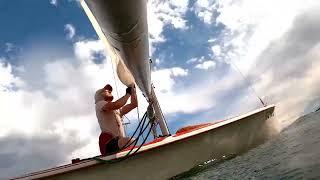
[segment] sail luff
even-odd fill
[[[99,36],[104,42],[109,52],[111,52],[115,57],[119,57],[125,66],[130,72],[134,78],[135,82],[147,98],[151,99],[151,74],[149,60],[149,53],[148,30],[147,23],[146,0],[140,0],[131,1],[123,0],[107,0],[109,1],[101,0],[84,0],[81,4],[86,6],[86,12],[88,16],[87,10],[91,15],[90,20],[94,18],[95,23],[92,23]]]
[[[123,63],[120,56],[116,54],[115,50],[111,46],[106,38],[99,25],[97,21],[87,5],[85,1],[81,1],[81,6],[82,6],[92,25],[98,36],[102,42],[105,46],[107,52],[110,57],[112,65],[112,66],[117,68],[117,73],[120,81],[127,86],[134,83],[135,82],[133,77],[132,75],[127,68]]]

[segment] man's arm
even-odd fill
[[[133,109],[137,107],[138,105],[136,91],[135,87],[133,87],[132,90],[131,98],[131,102],[120,109],[120,115],[121,117],[129,112]]]
[[[131,95],[127,94],[125,95],[117,100],[118,101],[107,103],[102,107],[102,110],[114,110],[119,109],[126,104],[127,101],[130,96]]]

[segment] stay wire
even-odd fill
[[[245,81],[246,82],[248,83],[249,87],[254,94],[260,101],[260,103],[264,106],[262,107],[266,107],[265,101],[264,103],[263,101],[260,97],[259,95],[254,88],[252,84],[242,72],[235,63],[230,60],[230,62],[241,75],[242,77]]]

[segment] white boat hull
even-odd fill
[[[166,138],[162,141],[144,146],[139,151],[139,153],[126,160],[112,164],[105,164],[92,159],[79,162],[79,163],[67,165],[27,175],[20,179],[32,179],[36,178],[53,179],[61,179],[65,180],[70,179],[84,180],[91,179],[99,180],[112,179],[167,179],[186,171],[203,162],[210,159],[223,157],[223,155],[238,154],[245,152],[254,147],[264,142],[274,135],[274,129],[271,125],[275,106],[268,106],[249,113],[202,128],[177,136],[174,135]],[[115,155],[108,156],[102,158],[107,160],[123,156],[127,152],[122,152]]]

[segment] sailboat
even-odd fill
[[[85,159],[61,166],[24,175],[13,179],[78,179],[93,179],[97,180],[102,179],[167,179],[187,171],[201,163],[211,159],[218,158],[230,154],[237,154],[242,153],[264,142],[274,135],[274,131],[270,125],[274,116],[275,105],[269,105],[235,117],[220,121],[181,128],[174,134],[170,134],[163,114],[151,82],[151,75],[149,55],[149,50],[146,0],[82,0],[81,4],[90,21],[101,40],[104,44],[108,53],[111,57],[113,63],[117,68],[117,74],[121,82],[127,86],[133,83],[137,85],[150,105],[148,109],[153,115],[154,124],[158,125],[161,133],[157,134],[157,128],[151,127],[155,138],[154,140],[137,147],[133,146],[111,155]],[[128,154],[134,150],[135,154]]]

